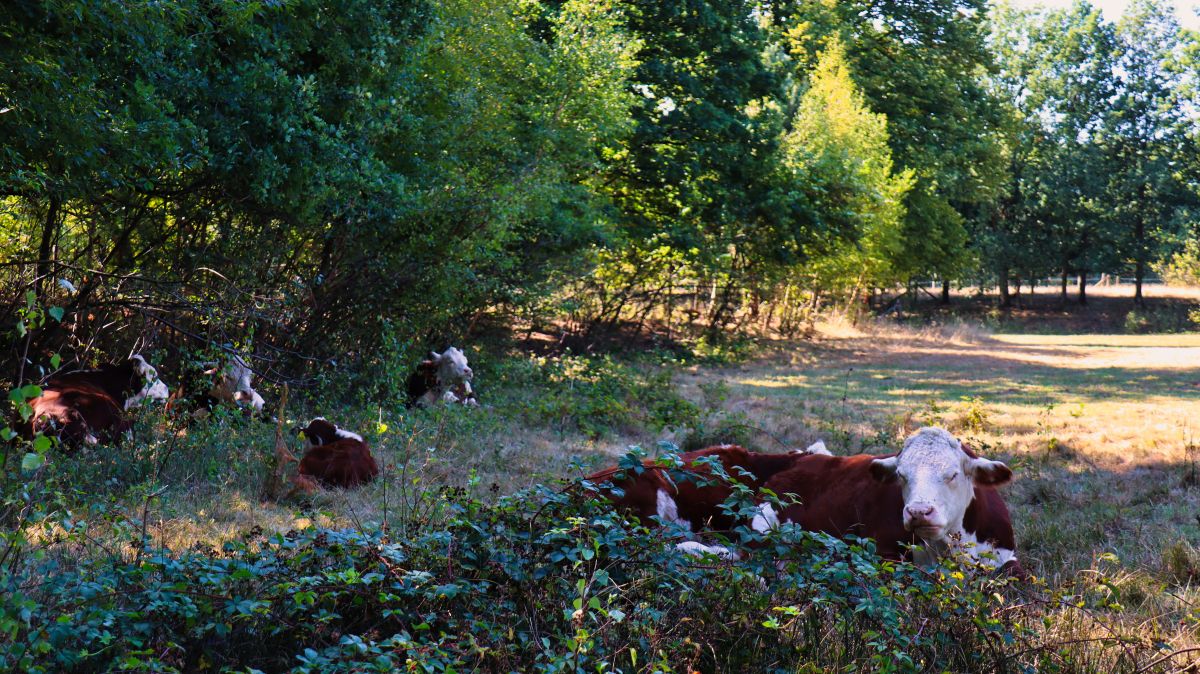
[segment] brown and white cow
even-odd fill
[[[206,404],[210,405],[223,403],[257,413],[262,413],[265,403],[264,399],[252,386],[254,373],[243,358],[235,353],[222,367],[214,367],[204,372],[205,376],[214,376],[213,383],[207,394]]]
[[[360,435],[342,429],[322,417],[316,417],[304,428],[298,430],[309,447],[300,461],[299,474],[311,478],[323,486],[347,488],[368,483],[378,475],[379,468],[368,446]]]
[[[753,452],[737,445],[722,445],[680,454],[681,468],[666,468],[649,459],[643,461],[643,471],[639,474],[613,467],[594,474],[585,479],[598,486],[599,492],[619,508],[635,514],[646,523],[652,523],[655,516],[664,523],[680,525],[688,532],[714,531],[719,532],[729,531],[737,524],[736,519],[720,507],[734,492],[731,482],[713,474],[712,468],[702,459],[715,456],[731,481],[757,492],[775,475],[792,467],[797,458],[812,452],[827,452],[823,443],[817,442],[807,450],[795,450],[786,454],[773,454]],[[693,554],[710,553],[729,558],[737,557],[724,547],[704,544],[696,541],[678,543],[679,550]]]
[[[419,364],[416,370],[407,380],[407,406],[429,407],[438,402],[476,407],[478,403],[472,388],[473,372],[469,366],[465,354],[457,348],[451,346],[440,354],[435,351],[431,352],[430,357]]]
[[[1015,540],[1009,511],[996,488],[1009,482],[1013,473],[1005,464],[977,456],[944,429],[928,427],[911,434],[898,454],[890,456],[861,455],[842,457],[815,454],[798,458],[789,469],[775,474],[764,486],[777,494],[795,495],[798,501],[777,513],[770,504],[761,505],[753,526],[761,531],[781,521],[795,523],[804,529],[829,533],[838,536],[852,535],[875,539],[880,556],[900,560],[906,544],[922,545],[915,562],[928,563],[952,550],[962,550],[985,566],[1004,569],[1014,575],[1025,575],[1015,553]]]
[[[42,386],[42,395],[30,401],[33,413],[25,432],[28,437],[41,433],[58,436],[61,442],[68,446],[81,443],[96,444],[101,441],[118,441],[132,426],[123,412],[139,406],[147,400],[166,400],[169,394],[167,387],[159,378],[156,370],[139,354],[119,364],[106,364],[97,369],[52,375]]]

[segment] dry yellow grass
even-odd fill
[[[675,381],[684,395],[699,403],[714,384],[725,386],[725,398],[709,416],[736,420],[753,444],[770,451],[823,439],[834,453],[896,450],[907,429],[923,424],[942,424],[992,457],[1010,462],[1017,479],[1006,490],[1024,563],[1053,587],[1076,588],[1081,597],[1097,591],[1097,578],[1106,577],[1129,612],[1110,617],[1123,631],[1151,635],[1175,647],[1196,646],[1200,601],[1200,335],[1000,335],[967,324],[917,330],[892,325],[866,329],[843,323],[824,324],[813,341],[766,343],[756,359],[738,365],[689,367]],[[216,547],[252,528],[281,531],[313,525],[339,527],[376,526],[401,508],[437,508],[436,501],[409,502],[419,490],[464,484],[474,470],[477,490],[510,493],[530,484],[578,474],[570,462],[580,456],[605,464],[633,443],[649,447],[657,440],[684,441],[684,432],[657,434],[634,428],[600,441],[496,418],[485,410],[449,412],[466,416],[443,427],[434,415],[419,433],[369,435],[385,471],[380,480],[363,490],[326,492],[307,502],[264,503],[259,496],[273,428],[239,430],[245,448],[202,455],[205,447],[223,435],[219,427],[197,426],[187,441],[195,454],[175,455],[162,479],[170,488],[147,506],[147,530],[156,543],[180,550],[195,546]],[[373,426],[377,412],[346,424],[361,431]],[[401,411],[380,418],[397,429]],[[131,502],[126,508],[141,512],[142,502]],[[204,461],[236,464],[206,467]]]
[[[1196,627],[1200,616],[1200,556],[1193,545],[1200,540],[1200,335],[991,335],[971,326],[916,330],[892,326],[867,330],[836,324],[822,327],[812,344],[776,344],[762,360],[715,371],[695,367],[680,380],[691,391],[719,376],[730,384],[728,408],[797,446],[822,438],[835,453],[895,450],[907,430],[918,424],[944,425],[969,442],[1016,468],[1016,481],[1006,490],[1024,562],[1053,587],[1077,587],[1084,593],[1095,589],[1097,577],[1110,579],[1130,613],[1112,618],[1125,628],[1180,647],[1197,645]]]

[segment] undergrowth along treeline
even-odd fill
[[[0,665],[19,671],[423,671],[812,671],[845,670],[900,671],[1128,671],[1170,662],[1161,644],[1102,625],[1105,613],[1121,610],[1103,583],[1053,594],[1038,586],[1022,588],[951,560],[927,569],[880,560],[869,541],[843,541],[786,526],[765,535],[740,526],[730,544],[747,546],[748,558],[737,563],[680,555],[673,545],[684,532],[635,527],[590,494],[595,485],[577,481],[562,488],[534,487],[485,505],[457,489],[416,490],[382,521],[366,522],[356,530],[311,529],[268,536],[255,530],[217,550],[156,548],[137,526],[125,530],[131,553],[90,557],[63,569],[50,556],[5,575],[0,601]],[[58,544],[94,547],[83,523],[63,521]],[[748,512],[755,506],[749,493],[735,493],[726,506]],[[625,470],[638,470],[645,452],[633,452],[620,462]],[[665,468],[678,464],[670,447],[659,460]]]
[[[1001,283],[1103,270],[1144,273],[1157,260],[1183,278],[1195,264],[1183,242],[1193,237],[1197,167],[1193,121],[1186,116],[1200,52],[1163,1],[1143,0],[1118,24],[1083,2],[1068,10],[1026,12],[973,0],[938,2],[731,2],[712,0],[459,0],[116,3],[94,0],[16,0],[0,11],[0,324],[12,324],[30,289],[40,304],[64,306],[67,319],[32,345],[36,355],[115,353],[132,347],[234,348],[254,352],[256,370],[293,383],[335,365],[341,372],[373,372],[491,324],[572,331],[586,343],[618,326],[706,332],[710,342],[730,330],[761,326],[795,334],[823,304],[856,305],[875,291],[923,278]]]

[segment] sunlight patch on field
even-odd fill
[[[1067,335],[1011,334],[998,334],[991,336],[992,341],[1020,345],[1055,346],[1107,347],[1154,347],[1161,348],[1200,347],[1200,333],[1181,333],[1179,334],[1140,334],[1118,335],[1092,334]]]

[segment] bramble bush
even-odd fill
[[[951,561],[929,569],[879,559],[870,540],[844,541],[786,526],[763,535],[740,527],[730,537],[745,547],[746,559],[733,563],[679,554],[674,545],[683,532],[634,525],[593,496],[594,485],[579,481],[560,489],[538,486],[488,504],[450,487],[421,493],[432,507],[410,509],[421,518],[355,530],[310,529],[270,535],[254,530],[218,549],[171,551],[132,540],[131,553],[82,557],[68,569],[48,556],[4,569],[0,577],[0,670],[33,672],[148,671],[262,672],[647,671],[1007,670],[1047,666],[1072,672],[1069,656],[1038,641],[1050,618],[1035,601],[1012,602],[1010,583]],[[745,509],[751,502],[743,489],[725,507]],[[633,453],[621,463],[625,470],[637,470],[642,455]]]

